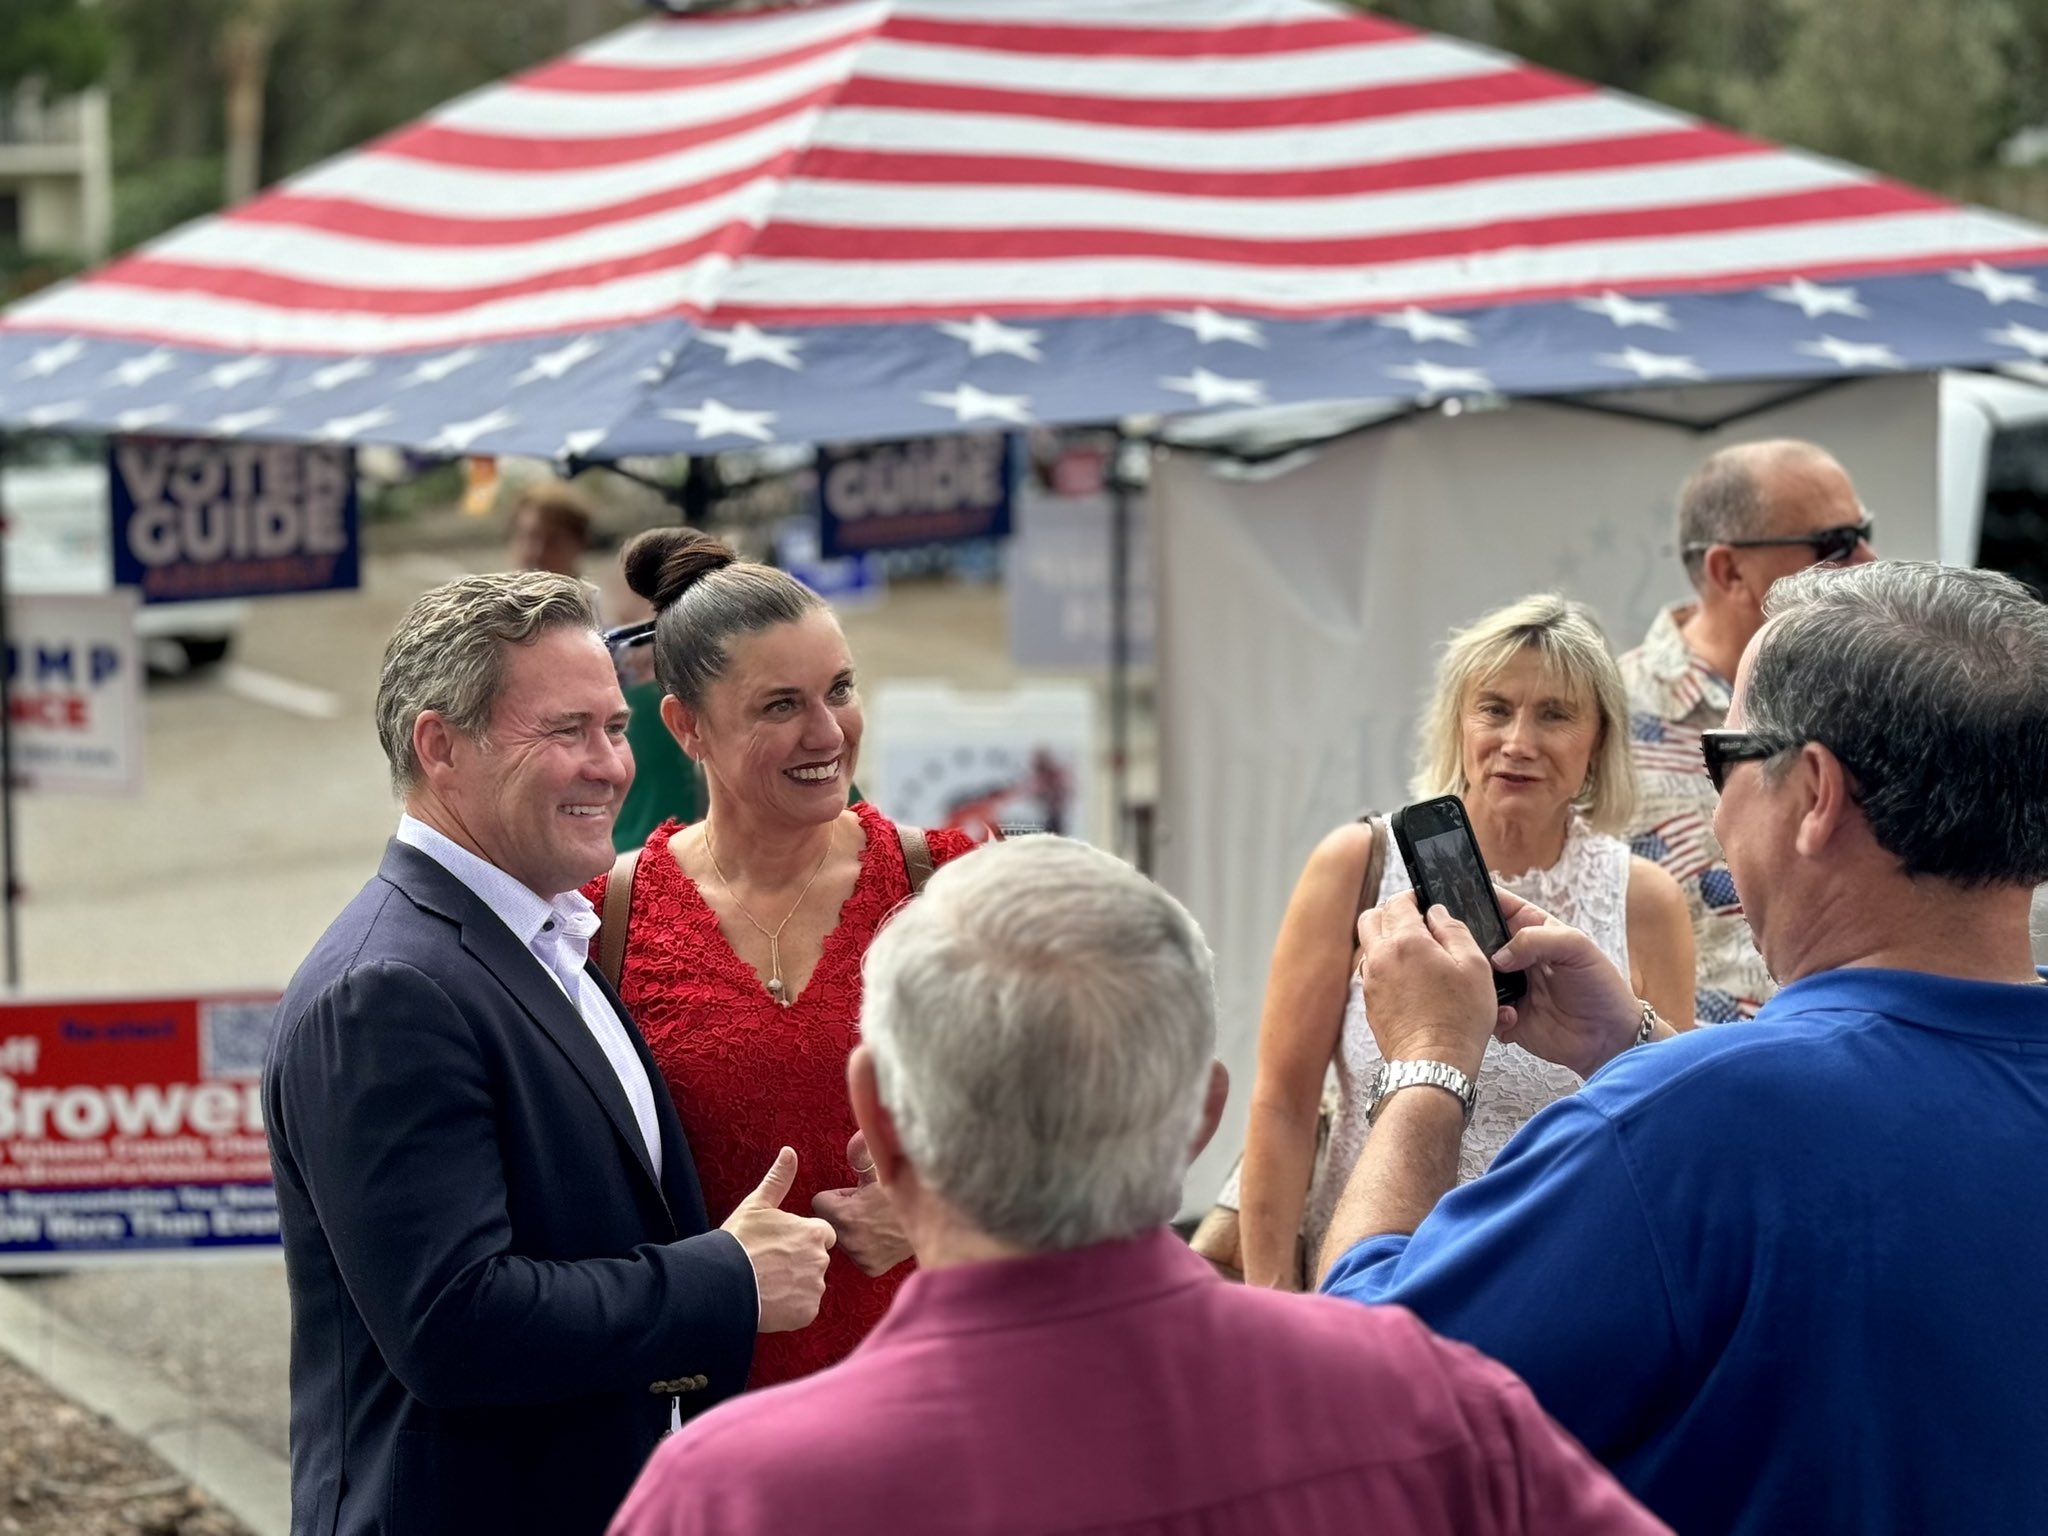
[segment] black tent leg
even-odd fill
[[[5,504],[0,502],[0,658],[6,669],[5,686],[0,689],[0,842],[0,906],[4,906],[5,985],[11,992],[19,989],[21,979],[18,925],[17,831],[15,813],[16,776],[14,767],[13,718],[14,661],[6,580],[5,543],[7,520]],[[5,462],[6,438],[0,435],[0,466]]]
[[[1110,718],[1110,760],[1114,851],[1125,857],[1132,857],[1132,809],[1129,790],[1130,684],[1129,607],[1130,591],[1130,485],[1120,469],[1126,440],[1120,427],[1115,432],[1109,468],[1111,511],[1109,563],[1110,599],[1109,706]]]

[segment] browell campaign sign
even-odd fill
[[[1011,438],[1005,434],[970,434],[841,448],[821,447],[818,458],[821,554],[829,558],[932,543],[1008,536],[1011,527],[1012,465]]]
[[[347,447],[117,436],[109,446],[115,583],[140,589],[144,602],[171,602],[347,588],[358,586],[358,519],[353,453]]]
[[[277,998],[267,995],[0,1003],[0,1270],[166,1255],[167,1251],[264,1250],[280,1241],[260,1099],[260,1076]]]

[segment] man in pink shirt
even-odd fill
[[[658,1449],[614,1522],[613,1536],[1111,1532],[1645,1533],[1664,1530],[1542,1412],[1514,1375],[1469,1349],[1431,1334],[1407,1311],[1226,1285],[1170,1233],[1187,1165],[1220,1116],[1227,1078],[1215,1061],[1212,957],[1194,921],[1172,897],[1116,859],[1079,843],[1045,835],[991,846],[948,865],[883,930],[868,954],[861,1044],[848,1071],[860,1131],[849,1153],[889,1190],[921,1264],[880,1326],[846,1362],[819,1375],[737,1399],[695,1420]]]

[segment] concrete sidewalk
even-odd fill
[[[289,1536],[289,1464],[279,1452],[257,1443],[201,1398],[164,1381],[131,1349],[104,1335],[96,1337],[48,1306],[36,1294],[38,1281],[11,1280],[0,1284],[0,1349],[69,1399],[107,1418],[213,1497],[255,1536]]]

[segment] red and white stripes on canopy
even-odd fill
[[[1546,73],[1494,52],[1309,0],[850,0],[774,14],[650,18],[549,65],[454,102],[415,124],[11,310],[7,327],[252,352],[364,354],[593,331],[667,318],[765,325],[1203,308],[1294,318],[1483,304],[1621,289],[1729,289],[1789,277],[2041,258],[2040,230]]]

